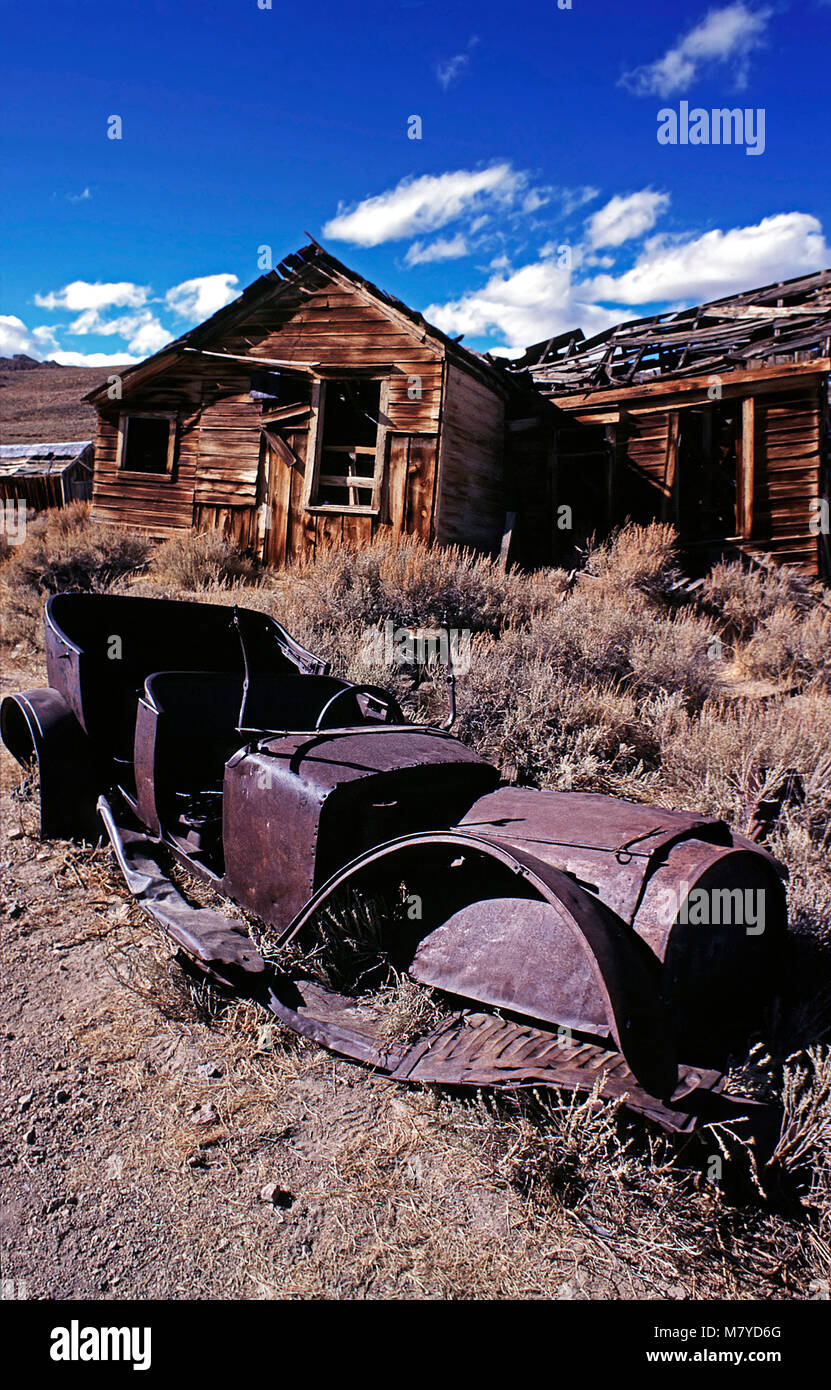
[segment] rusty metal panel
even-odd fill
[[[407,726],[372,725],[359,729],[267,737],[230,760],[226,771],[224,800],[225,888],[233,897],[250,905],[270,924],[284,929],[324,881],[352,859],[414,825],[452,823],[460,809],[498,779],[494,768],[443,731]]]
[[[573,876],[582,886],[599,897],[624,920],[632,924],[646,875],[675,841],[692,835],[715,844],[730,845],[730,830],[723,821],[693,813],[667,810],[594,793],[566,793],[506,787],[495,792],[473,805],[460,823],[463,827],[527,851]]]
[[[591,954],[575,931],[561,903],[523,898],[498,898],[474,902],[458,911],[422,941],[415,953],[409,972],[417,981],[485,1004],[517,1011],[547,1022],[598,1034],[608,1034],[609,1024],[603,999],[599,992]]]

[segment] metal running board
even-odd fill
[[[679,1083],[673,1096],[664,1101],[648,1094],[637,1082],[620,1053],[569,1035],[540,1029],[478,1011],[450,1019],[429,1034],[407,1053],[393,1075],[395,1079],[469,1086],[527,1087],[538,1085],[590,1092],[600,1081],[600,1096],[623,1099],[628,1108],[639,1111],[670,1130],[681,1131],[692,1129],[698,1116],[690,1111],[688,1102],[718,1095],[725,1079],[716,1071],[679,1067]]]

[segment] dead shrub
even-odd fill
[[[252,580],[256,571],[255,561],[216,530],[201,532],[188,532],[164,542],[155,553],[152,567],[155,574],[166,577],[186,590],[201,592],[218,587],[226,587],[235,582]]]
[[[814,680],[831,689],[831,610],[823,607],[814,607],[805,612],[791,605],[779,605],[762,619],[749,641],[738,653],[738,663],[750,676],[801,684]]]
[[[653,523],[645,526],[630,524],[618,529],[608,538],[600,542],[593,541],[589,543],[585,569],[587,575],[603,581],[608,587],[629,592],[637,591],[654,600],[664,599],[682,576],[676,562],[677,535],[671,524]]]
[[[9,590],[32,597],[66,591],[100,592],[109,589],[121,579],[142,569],[152,548],[149,540],[125,529],[98,525],[91,521],[89,504],[75,502],[65,508],[43,513],[28,526],[25,542],[15,548],[2,567],[2,580]]]
[[[656,620],[640,634],[635,636],[629,652],[632,685],[640,692],[676,692],[683,696],[688,705],[696,708],[719,693],[722,683],[720,649],[714,642],[716,635],[709,623],[691,616],[679,615]]]
[[[410,1045],[436,1027],[452,1013],[440,993],[429,987],[420,984],[409,976],[396,974],[394,983],[376,993],[375,999],[382,1012],[378,1033],[384,1040],[401,1045]]]
[[[810,1213],[819,1239],[813,1242],[812,1259],[815,1272],[821,1276],[826,1286],[831,1275],[831,1048],[815,1047],[790,1060],[784,1071],[782,1095],[783,1116],[779,1139],[767,1167],[779,1166],[797,1182],[803,1207]]]
[[[742,641],[748,639],[757,628],[778,609],[784,607],[803,615],[821,600],[821,588],[787,566],[768,566],[749,565],[746,561],[718,562],[705,578],[699,594],[699,603],[707,611],[719,617],[729,630]]]
[[[562,571],[543,571],[532,577],[502,568],[494,559],[457,547],[430,547],[415,537],[396,542],[382,535],[358,550],[343,546],[325,548],[299,562],[285,574],[284,585],[291,590],[291,603],[302,610],[315,628],[326,628],[346,624],[363,628],[390,621],[397,626],[437,626],[446,612],[450,625],[473,632],[499,632],[509,626],[526,625],[562,592],[566,580]]]

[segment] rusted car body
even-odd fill
[[[230,988],[248,991],[294,1030],[402,1080],[470,1086],[556,1085],[617,1095],[669,1128],[682,1130],[724,1110],[723,1071],[773,1003],[787,922],[781,868],[767,852],[713,818],[600,796],[503,786],[496,769],[444,729],[408,724],[389,692],[337,679],[274,620],[254,610],[141,598],[64,593],[49,600],[46,615],[48,688],[7,696],[0,709],[2,740],[20,762],[38,759],[43,836],[98,838],[103,824],[132,893],[194,963]],[[416,1040],[390,1041],[383,1028],[383,995],[366,988],[337,989],[303,966],[319,948],[319,923],[347,894],[382,902],[403,901],[410,906],[380,924],[381,947],[391,971],[441,992],[444,1014]],[[172,859],[265,924],[272,953],[242,915],[192,905],[170,880]],[[704,921],[689,909],[693,901],[721,906]]]

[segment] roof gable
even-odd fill
[[[347,284],[385,316],[422,343],[428,342],[479,375],[485,374],[492,384],[507,385],[507,374],[484,356],[462,347],[424,319],[422,315],[347,267],[312,240],[308,245],[281,261],[276,269],[259,278],[246,288],[238,298],[149,358],[127,369],[122,375],[123,383],[133,389],[158,375],[186,352],[210,352],[241,329],[251,317],[270,310],[287,316],[307,298],[334,284]],[[258,363],[256,351],[234,354],[216,351],[213,356],[227,356],[229,361]],[[102,384],[83,398],[97,404],[107,401],[107,384]],[[279,359],[260,359],[261,364],[279,366]],[[279,330],[276,324],[269,329],[263,328],[263,338]]]

